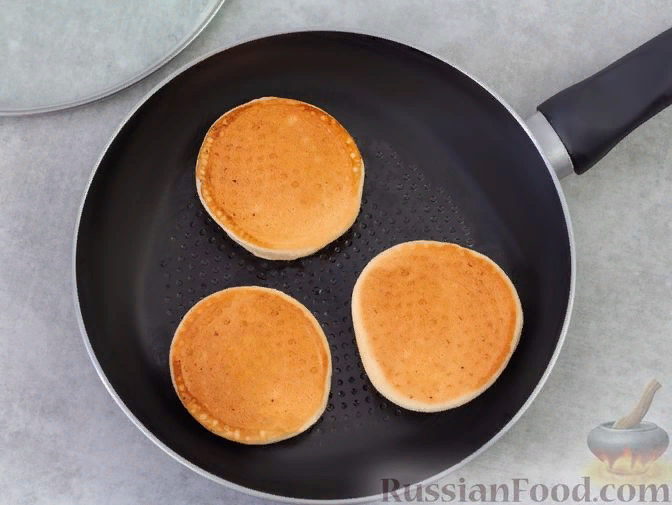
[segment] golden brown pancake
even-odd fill
[[[312,314],[299,302],[277,290],[253,286],[226,289],[206,297],[189,310],[176,330],[170,349],[170,369],[174,387],[182,403],[193,417],[208,430],[227,439],[246,444],[265,444],[287,439],[304,431],[316,422],[326,407],[330,387],[331,359],[326,337]]]
[[[337,238],[350,228],[359,213],[364,179],[364,163],[354,140],[336,120],[324,111],[312,105],[295,100],[269,97],[255,100],[235,108],[220,117],[208,131],[199,153],[196,168],[196,183],[199,196],[206,210],[231,238],[257,256],[268,259],[294,259],[312,254]]]
[[[410,410],[432,412],[450,409],[470,401],[490,386],[504,369],[518,342],[522,327],[522,308],[515,288],[503,270],[486,256],[454,244],[428,241],[417,241],[399,244],[379,254],[364,268],[353,289],[352,310],[357,344],[365,370],[377,390],[392,402]]]

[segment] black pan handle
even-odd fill
[[[596,74],[560,92],[540,105],[538,109],[550,124],[566,148],[576,173],[581,174],[589,169],[609,152],[616,144],[637,127],[672,103],[672,29],[669,29]]]

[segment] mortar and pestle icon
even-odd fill
[[[669,438],[667,433],[654,423],[642,421],[649,409],[654,395],[661,385],[655,378],[646,387],[639,401],[630,413],[615,422],[605,422],[592,429],[587,438],[587,444],[592,453],[605,464],[609,472],[619,475],[636,475],[644,473],[650,468],[651,464],[663,454],[669,445]]]

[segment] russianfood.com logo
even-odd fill
[[[654,395],[661,385],[653,379],[646,387],[638,403],[627,415],[615,421],[602,422],[590,431],[587,438],[587,444],[595,459],[587,468],[584,475],[572,483],[535,483],[525,478],[514,478],[507,482],[493,484],[469,483],[462,477],[457,483],[417,485],[405,484],[394,478],[382,479],[383,502],[430,503],[435,502],[482,503],[486,502],[515,503],[524,501],[568,503],[655,502],[669,503],[672,499],[672,464],[660,459],[670,444],[666,430],[651,422],[642,421],[650,408]]]
[[[601,485],[596,491],[589,476],[583,476],[580,481],[572,485],[561,483],[550,485],[542,483],[532,483],[526,478],[513,478],[510,482],[495,484],[468,484],[464,478],[460,478],[458,483],[419,485],[402,485],[397,479],[383,479],[383,502],[412,503],[456,502],[461,503],[518,503],[523,501],[569,503],[594,502],[670,502],[670,486],[666,484],[633,484],[627,483],[619,484],[611,483]]]

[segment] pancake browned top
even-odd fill
[[[403,243],[384,251],[369,263],[356,283],[353,295],[353,317],[359,350],[367,373],[378,390],[392,401],[411,410],[434,411],[455,407],[471,399],[487,388],[503,370],[518,341],[522,325],[522,310],[515,288],[501,268],[485,256],[453,244],[425,241]]]
[[[194,418],[209,430],[227,439],[250,444],[263,444],[285,439],[304,431],[317,420],[325,408],[330,387],[331,360],[325,335],[310,312],[296,300],[276,290],[251,286],[227,289],[208,296],[189,310],[178,327],[171,346],[170,367],[174,386],[181,401]]]
[[[228,112],[218,119],[208,132],[199,153],[196,171],[197,186],[202,202],[210,214],[231,237],[256,255],[271,259],[291,259],[311,254],[340,236],[352,225],[359,211],[364,177],[363,161],[354,140],[336,120],[324,111],[312,105],[294,100],[278,98],[263,98],[242,105]]]

